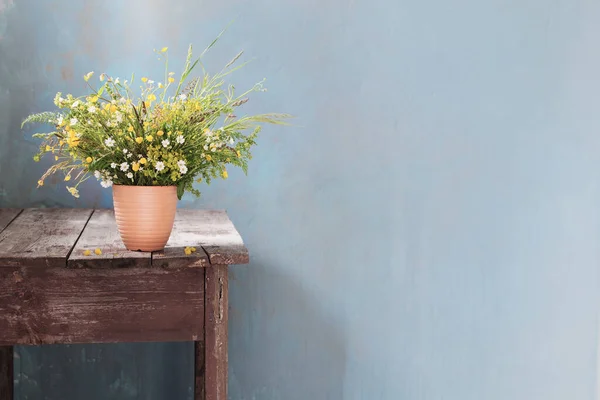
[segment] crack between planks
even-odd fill
[[[24,209],[20,209],[20,210],[10,221],[4,228],[0,230],[0,234],[1,233],[11,225],[19,216],[23,213]]]
[[[68,253],[65,259],[65,268],[69,267],[68,266],[68,261],[71,255],[87,226],[89,222],[94,214],[96,210],[97,209],[93,209],[88,218],[77,238]]]

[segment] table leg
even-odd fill
[[[196,400],[227,400],[228,368],[228,265],[213,265],[205,268],[205,307],[204,364],[204,398],[196,394]],[[197,350],[201,347],[196,345]]]
[[[13,373],[13,346],[0,346],[0,400],[13,400],[13,384],[14,380]]]

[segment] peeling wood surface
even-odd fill
[[[16,209],[0,208],[0,232],[2,232],[19,214],[22,210],[20,209]]]
[[[205,397],[196,396],[196,400],[227,400],[228,364],[228,274],[227,265],[214,265],[206,270],[205,281],[205,344],[205,381],[204,385]]]
[[[248,252],[244,245],[243,240],[228,217],[226,212],[221,210],[178,210],[177,219],[186,222],[181,224],[178,228],[191,246],[202,246],[209,258],[211,264],[227,265],[234,264],[245,264],[249,262]]]
[[[93,210],[83,209],[57,209],[26,209],[0,233],[0,268],[5,267],[31,266],[66,267],[67,258],[77,239],[83,230]]]
[[[197,233],[200,228],[191,217],[199,218],[200,215],[204,215],[207,212],[203,210],[189,210],[190,212],[183,210],[178,210],[175,219],[173,230],[164,251],[156,252],[152,253],[152,262],[153,266],[165,268],[178,268],[201,267],[206,267],[210,265],[209,258],[197,240]],[[184,251],[186,247],[195,247],[197,251],[187,256]]]
[[[8,209],[0,209],[0,232],[4,223],[7,227],[0,234],[0,266],[5,267],[34,266],[81,268],[139,268],[152,266],[167,269],[173,269],[207,267],[212,264],[243,264],[249,262],[248,252],[240,236],[224,211],[212,210],[178,210],[173,230],[169,241],[164,251],[149,253],[127,251],[119,236],[113,210],[55,209],[26,209],[19,214],[20,210]],[[184,251],[185,247],[196,247],[196,252],[186,255]],[[94,249],[101,249],[102,255],[95,255]],[[90,251],[91,255],[83,255],[86,250]]]
[[[9,400],[13,398],[13,384],[14,380],[13,359],[13,351],[14,351],[12,346],[0,346],[0,399],[5,400],[5,399]]]
[[[151,266],[151,253],[127,251],[119,235],[115,219],[113,210],[95,210],[69,257],[67,265],[70,268],[109,268],[138,267],[142,268]],[[98,248],[102,251],[102,255],[95,255],[94,250]],[[84,250],[90,250],[91,255],[84,255]]]
[[[204,269],[190,269],[171,272],[159,269],[139,269],[129,268],[108,270],[104,269],[29,268],[7,268],[0,269],[0,345],[9,344],[89,343],[159,341],[191,341],[201,339],[203,332],[204,295]]]

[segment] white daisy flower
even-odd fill
[[[124,155],[125,154],[129,153],[128,152],[128,151],[125,147],[123,150]]]
[[[80,103],[78,100],[74,102],[71,106],[72,109],[74,109],[78,107]]]
[[[95,172],[94,170],[94,175],[96,179],[100,179],[101,175],[100,171],[96,170]]]
[[[183,174],[187,173],[188,169],[186,165],[184,160],[181,160],[177,162],[177,164],[179,168],[181,174]]]
[[[208,150],[208,145],[204,145],[203,149],[204,147],[204,150]]]
[[[114,82],[115,84],[119,84],[120,81],[118,77],[117,77]]]
[[[129,164],[126,162],[124,162],[120,164],[120,170],[126,172],[124,171],[128,171],[129,167]]]
[[[107,188],[112,186],[113,185],[113,181],[110,179],[106,179],[101,181],[101,185],[103,188]]]
[[[111,162],[111,168],[113,168],[113,169],[117,168],[117,164],[113,162],[112,164]]]
[[[167,148],[170,144],[170,141],[167,139],[163,140],[162,143],[163,147]]]
[[[159,172],[163,170],[164,170],[165,167],[163,162],[157,162],[155,166],[155,169]]]
[[[127,158],[131,158],[133,155],[131,152],[127,154]]]
[[[115,119],[117,123],[121,123],[123,120],[123,114],[118,111],[116,111],[115,114]]]
[[[183,135],[178,135],[176,138],[176,142],[179,144],[183,144],[185,141],[185,137],[184,139]]]
[[[234,144],[234,139],[232,138],[229,139],[229,144],[232,145]]]
[[[127,178],[133,179],[133,173],[129,172],[126,176],[127,176]]]
[[[110,137],[106,139],[105,140],[104,142],[107,147],[113,147],[115,144],[116,143],[114,139]]]
[[[60,116],[58,117],[56,122],[57,122],[58,125],[61,125],[63,122],[63,117],[62,115],[58,115]]]
[[[187,95],[185,94],[180,94],[178,98],[183,101],[184,100],[188,99],[187,98]]]
[[[88,112],[93,113],[97,112],[95,111],[97,110],[95,106],[92,106],[88,107]]]
[[[74,117],[75,118],[71,118],[70,120],[70,124],[71,126],[75,126],[78,122],[78,119]]]

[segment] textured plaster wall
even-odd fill
[[[285,111],[299,116],[295,129],[265,128],[247,178],[235,171],[228,180],[204,189],[203,199],[184,198],[181,207],[226,207],[252,252],[252,265],[233,268],[231,288],[230,359],[230,395],[232,399],[537,400],[597,400],[597,367],[600,248],[600,78],[600,3],[589,0],[382,0],[82,1],[0,0],[0,206],[111,206],[111,193],[91,183],[77,202],[60,185],[34,189],[43,165],[31,163],[36,144],[18,129],[26,113],[49,108],[55,91],[82,93],[82,75],[92,69],[126,77],[130,72],[159,73],[151,49],[165,46],[182,58],[189,42],[201,49],[235,16],[236,22],[208,60],[209,68],[218,68],[241,49],[258,59],[234,77],[237,84],[245,87],[266,76],[270,91],[247,105],[250,111]],[[17,400],[189,399],[192,381],[190,344],[135,345],[19,348],[17,362]]]

